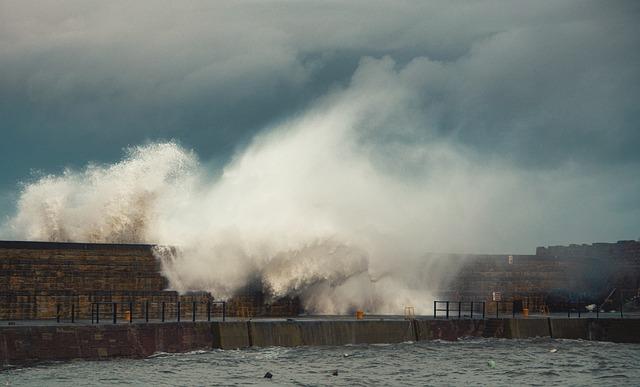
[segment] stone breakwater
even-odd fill
[[[16,241],[0,241],[0,320],[53,320],[59,317],[64,320],[92,319],[95,303],[127,304],[126,308],[119,307],[118,319],[125,318],[124,313],[130,304],[135,320],[148,315],[160,321],[164,302],[166,315],[176,317],[177,303],[181,302],[181,312],[188,316],[196,309],[202,313],[213,298],[219,299],[221,295],[202,292],[182,294],[168,289],[170,284],[163,274],[162,259],[156,257],[157,246],[137,244],[70,243]],[[602,305],[605,310],[619,310],[619,302],[629,302],[635,297],[640,279],[640,241],[620,241],[616,243],[596,243],[589,245],[539,247],[533,255],[431,254],[433,262],[446,262],[450,269],[443,271],[438,289],[432,289],[434,295],[443,300],[479,301],[492,299],[493,292],[500,292],[503,300],[516,301],[531,311],[566,311],[568,303],[577,301],[570,295],[582,294],[581,302]],[[226,303],[227,316],[258,317],[294,317],[304,312],[300,299],[294,295],[274,300],[259,282],[249,283]],[[102,307],[103,318],[109,318],[106,307]]]
[[[519,339],[537,337],[545,337],[629,343],[640,343],[640,319],[580,319],[541,318],[537,319],[435,320],[325,320],[198,322],[103,325],[53,325],[9,326],[0,328],[0,361],[3,366],[34,363],[53,360],[125,358],[144,358],[159,352],[186,352],[196,350],[227,349],[276,346],[310,346],[391,343],[432,340],[456,340],[461,337],[486,337]]]
[[[177,311],[177,302],[181,302],[183,315],[191,316],[194,301],[202,318],[208,302],[213,300],[213,295],[206,292],[196,292],[180,295],[177,291],[167,290],[169,283],[162,273],[162,264],[154,254],[154,245],[132,244],[71,243],[46,242],[0,241],[0,320],[54,320],[58,315],[62,320],[69,321],[73,313],[76,320],[93,319],[94,303],[118,303],[118,319],[124,319],[131,302],[134,318],[142,318],[148,313],[152,319],[160,319],[163,302],[167,318],[175,318]],[[298,299],[286,298],[273,300],[266,306],[264,293],[256,292],[244,292],[226,301],[226,310],[229,315],[238,315],[240,311],[249,316],[294,316],[301,312]],[[111,318],[107,309],[112,306],[102,306],[102,318]],[[221,310],[217,308],[216,313],[221,314]]]

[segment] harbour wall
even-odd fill
[[[515,339],[538,337],[546,337],[618,342],[623,343],[640,343],[640,319],[579,319],[539,318],[533,319],[439,320],[312,320],[160,323],[104,325],[53,325],[9,326],[0,328],[0,362],[3,366],[27,364],[45,361],[80,359],[96,360],[119,357],[132,358],[144,358],[159,352],[175,353],[202,350],[276,346],[312,346],[358,344],[395,343],[411,341],[446,340],[456,340],[461,337],[489,337]]]
[[[161,319],[162,309],[168,319],[176,318],[178,301],[181,303],[181,313],[189,317],[195,308],[201,319],[215,295],[205,292],[194,292],[183,294],[168,289],[169,283],[163,274],[161,262],[154,252],[155,245],[140,244],[63,243],[56,242],[0,241],[0,320],[16,321],[27,320],[69,320],[92,319],[99,309],[104,320],[112,317],[112,305],[116,304],[117,319],[124,319],[126,312],[131,311],[135,320],[149,315],[153,319]],[[226,314],[233,316],[252,316],[275,317],[296,316],[301,312],[298,298],[285,297],[267,302],[262,292],[246,289],[226,301]],[[220,305],[211,304],[213,315],[223,314]],[[96,303],[103,303],[102,307],[95,309]]]

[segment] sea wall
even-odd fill
[[[0,320],[55,320],[59,318],[64,321],[84,319],[89,321],[95,315],[95,303],[103,303],[99,309],[102,320],[112,318],[112,303],[117,303],[116,311],[118,319],[123,319],[131,306],[134,319],[150,318],[160,320],[163,308],[167,319],[177,319],[177,301],[181,302],[181,313],[188,318],[193,311],[194,301],[200,318],[204,317],[207,304],[214,296],[206,292],[196,292],[180,295],[175,291],[167,290],[169,283],[162,273],[160,261],[155,257],[153,245],[131,244],[69,243],[45,242],[0,241]],[[267,301],[263,292],[248,289],[244,292],[226,301],[226,315],[244,317],[267,316],[295,316],[301,312],[299,298],[289,297]],[[214,314],[221,314],[222,310],[214,305]]]
[[[487,321],[483,320],[415,320],[414,325],[416,332],[417,341],[432,340],[455,340],[461,337],[480,337],[485,336],[485,329]],[[495,331],[486,337],[491,337],[496,336]]]
[[[435,340],[455,340],[461,337],[529,338],[534,337],[546,337],[634,343],[640,343],[640,319],[539,319],[439,320],[313,320],[159,323],[106,325],[49,325],[0,327],[0,363],[4,366],[15,364],[27,364],[42,361],[80,359],[100,359],[117,357],[142,358],[160,352],[186,352],[196,350],[227,349],[274,346],[309,346],[388,343]]]
[[[71,243],[14,241],[0,241],[0,320],[89,320],[94,316],[96,303],[103,303],[100,309],[101,319],[111,318],[112,304],[118,304],[116,311],[118,319],[123,319],[130,306],[134,319],[150,318],[160,320],[164,304],[167,319],[177,319],[177,303],[181,302],[181,313],[190,317],[195,302],[201,320],[209,301],[219,295],[206,293],[180,295],[167,289],[168,283],[161,270],[161,262],[154,253],[154,245],[130,244]],[[436,292],[441,300],[488,301],[493,292],[500,292],[503,300],[519,300],[530,312],[567,310],[570,293],[586,294],[591,302],[600,304],[609,294],[612,287],[619,289],[636,289],[640,273],[640,241],[621,241],[614,244],[598,243],[591,245],[552,246],[538,249],[535,255],[514,255],[440,254],[433,256],[451,263],[451,270],[442,274],[442,286]],[[273,300],[255,284],[249,285],[226,303],[227,316],[243,318],[268,317],[295,317],[304,311],[298,297],[289,297]],[[485,311],[487,316],[495,316],[495,303],[488,302]],[[510,313],[510,308],[504,303],[502,313]],[[621,293],[629,299],[631,292]]]
[[[325,321],[252,322],[249,323],[249,331],[252,345],[262,347],[267,346],[334,345],[357,344],[392,343],[411,341],[417,340],[412,321],[403,320],[367,320],[361,321],[327,320]]]
[[[24,326],[4,327],[0,329],[0,360],[3,365],[18,364],[26,364],[43,361],[81,359],[101,359],[118,357],[137,358],[147,357],[158,352],[186,352],[199,349],[211,349],[214,342],[210,323],[198,322],[194,323],[138,324],[104,325]]]
[[[599,243],[578,245],[537,247],[535,255],[520,255],[448,254],[444,257],[433,254],[434,258],[445,259],[458,269],[444,274],[443,286],[437,292],[441,300],[481,301],[490,299],[492,292],[500,292],[504,300],[528,299],[529,309],[539,311],[543,306],[550,307],[552,311],[567,310],[563,304],[567,302],[571,293],[579,293],[591,298],[593,302],[602,303],[613,288],[630,290],[628,296],[635,293],[640,275],[640,241],[628,240],[615,243]]]
[[[172,306],[178,299],[178,292],[163,291],[168,286],[168,282],[161,274],[160,262],[155,258],[151,245],[29,242],[0,241],[0,319],[11,320],[55,319],[58,314],[63,318],[70,319],[72,309],[76,319],[91,318],[91,302],[121,302],[138,301],[134,305],[136,315],[142,315],[141,302],[148,301],[153,303],[166,302]]]

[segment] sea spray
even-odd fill
[[[172,290],[209,290],[218,298],[226,298],[256,283],[270,296],[299,295],[308,310],[318,313],[343,313],[360,308],[372,313],[402,313],[405,305],[414,306],[417,313],[429,312],[434,295],[459,264],[441,255],[425,255],[434,251],[468,251],[495,245],[498,240],[523,238],[518,228],[543,199],[536,200],[526,185],[535,180],[504,166],[486,161],[479,163],[469,151],[441,140],[425,140],[424,130],[412,124],[413,111],[410,99],[415,91],[406,73],[396,71],[390,59],[363,61],[349,86],[326,95],[303,113],[261,133],[248,146],[237,153],[221,171],[209,171],[194,153],[173,142],[153,143],[128,149],[123,160],[111,165],[90,164],[83,170],[67,170],[59,175],[46,176],[24,186],[15,217],[9,220],[7,231],[12,238],[35,240],[107,242],[143,242],[172,247],[156,250]]]

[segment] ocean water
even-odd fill
[[[439,341],[385,345],[366,345],[286,348],[278,347],[229,350],[198,351],[184,354],[157,354],[147,359],[119,359],[104,361],[78,361],[51,363],[31,367],[7,369],[0,374],[0,385],[21,386],[100,386],[123,385],[146,386],[205,386],[222,385],[235,386],[258,385],[270,386],[283,385],[304,386],[327,385],[339,386],[410,385],[421,386],[462,385],[513,386],[525,385],[542,386],[595,385],[640,386],[640,345],[568,340],[540,339],[517,340],[468,338],[453,342]],[[270,380],[263,377],[268,371],[274,376]]]

